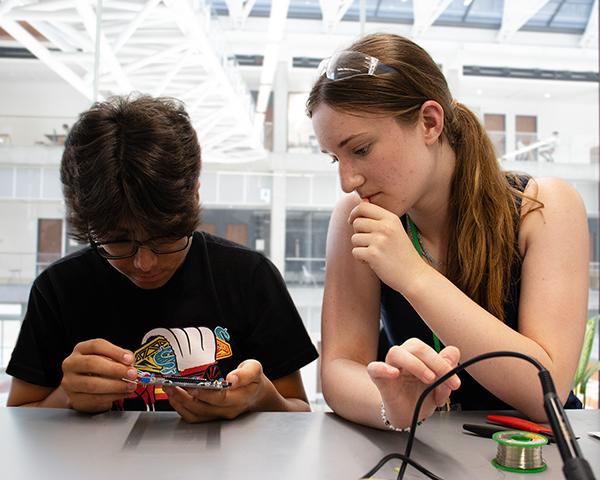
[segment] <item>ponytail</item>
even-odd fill
[[[446,135],[455,152],[457,161],[450,192],[451,213],[446,276],[466,294],[496,317],[504,321],[504,303],[510,290],[512,266],[518,256],[517,239],[519,212],[514,189],[509,186],[507,175],[500,170],[492,143],[475,114],[462,104],[453,101],[446,128]]]

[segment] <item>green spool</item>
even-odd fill
[[[514,430],[509,431],[503,431],[495,433],[492,438],[498,445],[497,456],[491,462],[494,467],[500,470],[516,473],[539,473],[545,471],[548,466],[543,462],[542,453],[542,446],[548,443],[547,437],[536,433]]]

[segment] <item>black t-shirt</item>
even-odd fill
[[[184,263],[162,288],[147,290],[139,288],[88,247],[60,260],[45,270],[35,281],[31,290],[28,307],[12,357],[6,370],[8,374],[33,384],[56,388],[62,380],[61,364],[79,342],[96,338],[103,338],[116,345],[135,352],[135,365],[142,370],[158,374],[203,376],[213,379],[224,377],[242,361],[251,358],[260,361],[267,377],[274,380],[292,373],[314,360],[318,355],[305,329],[281,276],[273,264],[261,254],[215,236],[196,232]],[[140,387],[122,406],[127,409],[171,409],[160,387]]]

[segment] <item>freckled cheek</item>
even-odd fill
[[[396,165],[392,163],[388,170],[387,174],[385,176],[389,179],[393,179],[395,183],[404,182],[409,176],[411,172],[406,172],[404,171]]]

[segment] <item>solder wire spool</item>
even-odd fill
[[[496,458],[491,461],[494,466],[501,470],[517,473],[536,473],[543,472],[547,467],[542,458],[542,446],[547,444],[548,440],[545,436],[535,433],[514,430],[512,431],[503,431],[493,434],[493,439],[498,445]]]

